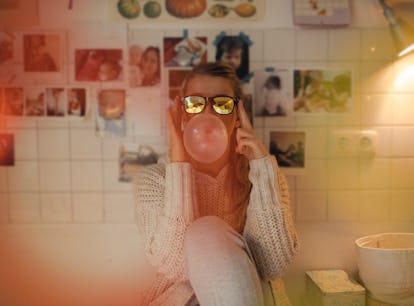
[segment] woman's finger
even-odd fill
[[[249,160],[254,159],[261,158],[269,154],[265,146],[260,139],[255,136],[251,131],[246,131],[245,129],[239,128],[236,134],[236,138],[237,142],[236,151],[237,152],[246,156]]]
[[[244,105],[242,99],[238,104],[238,114],[240,123],[242,128],[252,131],[253,129],[253,128],[249,119],[246,111],[244,107]]]
[[[236,152],[237,152],[246,156],[249,160],[261,158],[265,156],[265,152],[263,152],[257,144],[255,139],[248,138],[244,138],[237,144],[236,148]]]
[[[171,161],[185,161],[186,159],[185,149],[184,149],[182,136],[181,125],[181,102],[178,96],[177,96],[170,107],[167,115],[170,132],[170,157]]]
[[[180,104],[180,100],[178,96],[175,97],[175,98],[168,109],[168,115],[169,121],[170,127],[172,127],[176,128],[180,125],[181,121],[181,115]]]

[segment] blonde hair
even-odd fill
[[[248,178],[250,168],[248,159],[243,155],[234,153],[233,158],[230,159],[230,169],[227,181],[228,183],[226,188],[231,190],[233,199],[239,200],[235,209],[238,213],[238,217],[237,221],[239,232],[244,226],[251,187],[251,183]],[[234,96],[243,100],[243,94],[240,81],[233,67],[227,63],[221,62],[209,62],[200,64],[194,67],[192,71],[188,73],[184,79],[181,89],[183,93],[186,91],[189,80],[199,75],[224,78],[230,83],[234,93]],[[233,135],[230,142],[230,148],[231,152],[235,152],[236,142],[236,137]]]

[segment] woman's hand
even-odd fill
[[[181,104],[180,97],[176,96],[172,104],[168,109],[167,117],[168,123],[169,132],[170,148],[170,158],[171,162],[181,162],[186,161],[186,152],[183,143],[183,134],[181,128]]]
[[[262,158],[263,157],[269,155],[269,153],[267,149],[263,143],[254,133],[253,128],[250,122],[242,101],[239,101],[237,109],[240,123],[240,127],[236,131],[236,140],[237,138],[236,152],[245,156],[249,160]]]

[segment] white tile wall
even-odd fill
[[[308,190],[326,190],[328,186],[328,175],[327,164],[325,160],[321,159],[307,159],[306,162],[306,174],[299,176],[296,180],[296,188],[299,190],[305,189]]]
[[[308,221],[319,222],[323,222],[327,221],[327,192],[323,191],[299,191],[296,193],[297,201],[296,214],[296,218],[297,222]]]
[[[378,94],[379,93],[392,93],[393,91],[392,85],[396,77],[394,65],[389,62],[385,61],[361,61],[361,80],[363,80],[361,85],[361,89],[362,93]]]
[[[296,59],[300,61],[325,61],[328,57],[328,32],[325,30],[296,30]]]
[[[2,167],[1,169],[0,167],[0,192],[6,192],[8,189],[7,169],[6,167]]]
[[[392,192],[391,199],[391,210],[390,217],[392,221],[403,222],[409,222],[412,224],[414,220],[414,209],[413,202],[414,194],[413,190],[396,190]]]
[[[390,157],[391,155],[392,148],[391,144],[392,138],[392,127],[371,127],[369,128],[377,132],[377,149],[376,156],[380,158],[385,157]]]
[[[394,49],[391,37],[388,32],[388,28],[378,28],[376,29],[364,29],[361,36],[362,40],[362,50],[361,48],[362,56],[362,60],[366,61],[385,60],[393,60]]]
[[[103,221],[103,194],[101,193],[86,192],[80,193],[81,192],[73,194],[73,203],[74,221],[82,223],[94,223]]]
[[[393,114],[393,124],[396,125],[414,125],[414,108],[412,107],[414,104],[414,95],[403,94],[401,95],[396,95],[394,101],[394,106],[393,104],[394,109]]]
[[[38,136],[39,158],[44,160],[51,159],[55,160],[58,159],[69,159],[70,154],[69,137],[69,131],[66,129],[38,129]]]
[[[78,191],[103,191],[103,171],[101,162],[91,161],[74,161],[71,163],[72,175],[72,186],[73,190]]]
[[[314,158],[323,159],[327,157],[328,148],[327,143],[328,135],[328,131],[326,127],[306,127],[306,140],[308,149],[306,154],[308,158]]]
[[[335,222],[355,222],[359,220],[359,191],[341,191],[328,191],[328,220]]]
[[[355,236],[384,230],[391,231],[405,230],[414,231],[414,106],[414,55],[397,60],[393,54],[392,41],[376,0],[352,1],[353,21],[350,27],[335,29],[313,29],[293,26],[291,16],[292,4],[290,0],[270,1],[265,24],[227,28],[225,33],[237,35],[243,30],[253,42],[251,49],[251,71],[268,66],[279,68],[344,68],[353,70],[354,109],[351,114],[324,115],[300,115],[289,118],[268,118],[256,120],[257,134],[265,140],[269,129],[294,129],[307,131],[306,157],[307,167],[303,175],[287,177],[291,195],[291,201],[300,235],[318,245],[323,245],[327,235],[332,235],[330,249],[332,256],[321,257],[316,250],[306,248],[299,264],[303,270],[311,266],[326,267],[327,263],[340,267],[346,266],[355,269],[353,256],[343,251],[352,248]],[[89,113],[86,120],[75,121],[8,118],[5,128],[15,134],[15,167],[0,167],[0,223],[134,223],[134,202],[131,185],[117,182],[119,143],[126,141],[138,142],[146,138],[141,136],[128,139],[102,138],[95,137],[93,113]],[[371,129],[377,132],[377,150],[374,158],[334,158],[327,153],[327,141],[330,130],[343,129]],[[105,9],[98,0],[79,5],[73,15],[61,4],[53,4],[56,10],[66,10],[49,16],[46,9],[40,10],[40,25],[49,28],[59,25],[62,29],[73,23],[97,29],[102,23]],[[108,23],[98,34],[106,39],[112,35],[125,33],[127,27]],[[213,27],[190,29],[193,33],[206,36],[211,43],[222,29]],[[165,35],[182,35],[182,27],[175,26],[163,31]],[[161,121],[161,134],[153,138],[165,143],[165,122]],[[209,45],[209,61],[214,59],[215,46]],[[86,38],[72,37],[75,42],[89,43]],[[88,86],[89,99],[96,87]],[[41,7],[46,7],[48,1],[40,0]],[[81,8],[95,13],[87,14]],[[159,109],[164,110],[164,103]]]
[[[412,144],[412,138],[414,130],[414,126],[394,126],[392,130],[392,134],[393,134],[391,146],[392,150],[392,155],[398,157],[412,157],[414,154],[414,147]]]
[[[393,188],[414,188],[414,158],[400,158],[398,159],[396,158],[391,160],[391,183]]]
[[[257,29],[250,30],[252,29],[246,29],[241,31],[246,34],[253,43],[250,47],[249,50],[249,58],[251,62],[263,62],[264,58],[264,51],[263,47],[264,43],[264,31],[260,29],[261,30]]]
[[[347,159],[343,159],[333,159],[328,161],[328,184],[329,188],[334,189],[358,189],[359,185],[359,161],[351,158]]]
[[[362,190],[377,189],[389,189],[391,184],[391,163],[390,159],[375,159],[374,161],[367,158],[365,159],[360,159],[359,165],[360,167],[360,187]]]
[[[390,200],[391,198],[389,190],[368,190],[366,191],[361,191],[360,196],[360,217],[362,222],[385,222],[389,220],[390,206]]]
[[[76,129],[72,128],[70,131],[70,139],[71,145],[70,152],[72,160],[86,160],[84,159],[93,160],[97,160],[101,159],[102,154],[101,145],[101,138],[97,136],[93,129]]]
[[[40,206],[39,193],[28,192],[24,193],[9,193],[9,215],[11,223],[38,223],[40,220]]]
[[[38,156],[37,133],[37,131],[33,129],[17,129],[14,131],[15,151],[15,159],[22,160],[36,160]]]
[[[329,59],[333,61],[342,61],[359,60],[361,56],[361,32],[357,29],[342,29],[338,30],[329,30]]]
[[[38,162],[34,161],[16,161],[13,167],[8,168],[8,181],[9,191],[39,191],[39,171]]]
[[[72,221],[71,194],[68,192],[64,193],[42,193],[40,198],[41,206],[42,221],[46,223],[59,223],[63,222],[67,223]]]
[[[292,29],[272,29],[264,32],[264,38],[263,50],[264,54],[264,61],[270,62],[273,61],[293,61],[295,58],[295,46],[296,42],[295,38],[296,32]]]
[[[6,193],[0,193],[0,224],[4,223],[8,223],[9,219],[8,212],[9,212],[8,205],[8,194]]]
[[[395,105],[395,101],[396,97],[393,95],[363,95],[361,98],[361,120],[362,124],[375,126],[382,125],[391,125],[393,121],[393,116]]]
[[[71,191],[71,186],[70,177],[71,179],[70,165],[69,161],[39,161],[39,167],[40,191]]]
[[[135,215],[134,196],[132,192],[107,192],[104,196],[105,222],[110,223],[132,223],[135,219]]]

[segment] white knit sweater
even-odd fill
[[[233,218],[226,208],[231,208],[231,199],[222,189],[227,166],[214,178],[195,171],[190,163],[161,163],[146,167],[137,175],[135,183],[137,204],[136,208],[138,225],[145,238],[145,250],[148,261],[155,266],[158,272],[155,282],[146,295],[145,305],[184,306],[192,297],[194,293],[184,272],[183,255],[183,243],[186,229],[196,218],[206,215],[217,215],[237,229],[237,225],[232,222]],[[242,232],[253,254],[259,274],[263,280],[275,280],[282,275],[298,250],[298,243],[289,205],[288,187],[284,176],[279,169],[273,155],[250,161],[249,179],[252,184],[245,225]],[[276,293],[276,301],[278,295],[283,296],[283,292]]]

